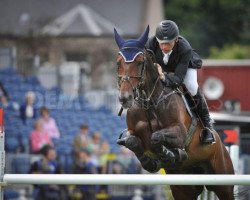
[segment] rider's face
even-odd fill
[[[163,53],[167,54],[168,53],[172,50],[174,46],[176,41],[174,39],[174,41],[166,43],[159,43],[160,49],[161,49]]]

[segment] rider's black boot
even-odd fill
[[[201,138],[201,142],[204,144],[210,144],[215,142],[215,140],[213,134],[214,130],[212,120],[210,117],[209,111],[208,108],[206,101],[204,97],[201,93],[199,89],[197,93],[194,97],[194,98],[196,105],[196,109],[198,113],[198,114],[202,121],[204,126],[204,130],[202,132]]]

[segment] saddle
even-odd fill
[[[183,84],[179,86],[178,89],[184,96],[185,98],[185,100],[187,104],[184,104],[189,107],[190,111],[192,111],[192,115],[196,116],[197,118],[198,116],[196,110],[196,104],[193,97],[192,96],[186,87],[185,84]]]
[[[188,112],[192,120],[191,124],[188,130],[187,136],[185,144],[185,146],[188,146],[192,139],[192,138],[197,126],[197,122],[199,118],[199,117],[196,110],[196,105],[194,100],[192,96],[187,89],[183,83],[182,85],[177,88],[178,93],[180,94],[182,98]]]

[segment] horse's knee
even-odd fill
[[[161,152],[162,150],[162,146],[164,143],[164,134],[162,132],[158,131],[156,133],[155,131],[152,135],[150,143],[151,141],[151,147],[153,151],[157,152]]]
[[[164,140],[164,136],[162,132],[156,131],[158,132],[154,132],[152,135],[151,140],[151,145],[155,146],[156,145],[162,145]]]

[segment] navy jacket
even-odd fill
[[[194,51],[188,41],[183,37],[179,36],[177,42],[172,50],[173,50],[169,58],[167,65],[164,64],[163,59],[164,56],[159,46],[159,44],[155,36],[152,36],[148,41],[146,45],[146,48],[150,50],[154,53],[155,57],[155,62],[159,64],[163,69],[166,72],[173,72],[175,77],[174,83],[175,81],[178,85],[182,83],[185,77],[188,68],[200,68],[202,64],[202,61],[198,54]]]
[[[26,109],[27,105],[25,104],[24,104],[20,106],[20,117],[24,124],[26,124],[27,117],[26,114]],[[32,119],[36,119],[37,117],[37,109],[33,107],[33,115]]]

